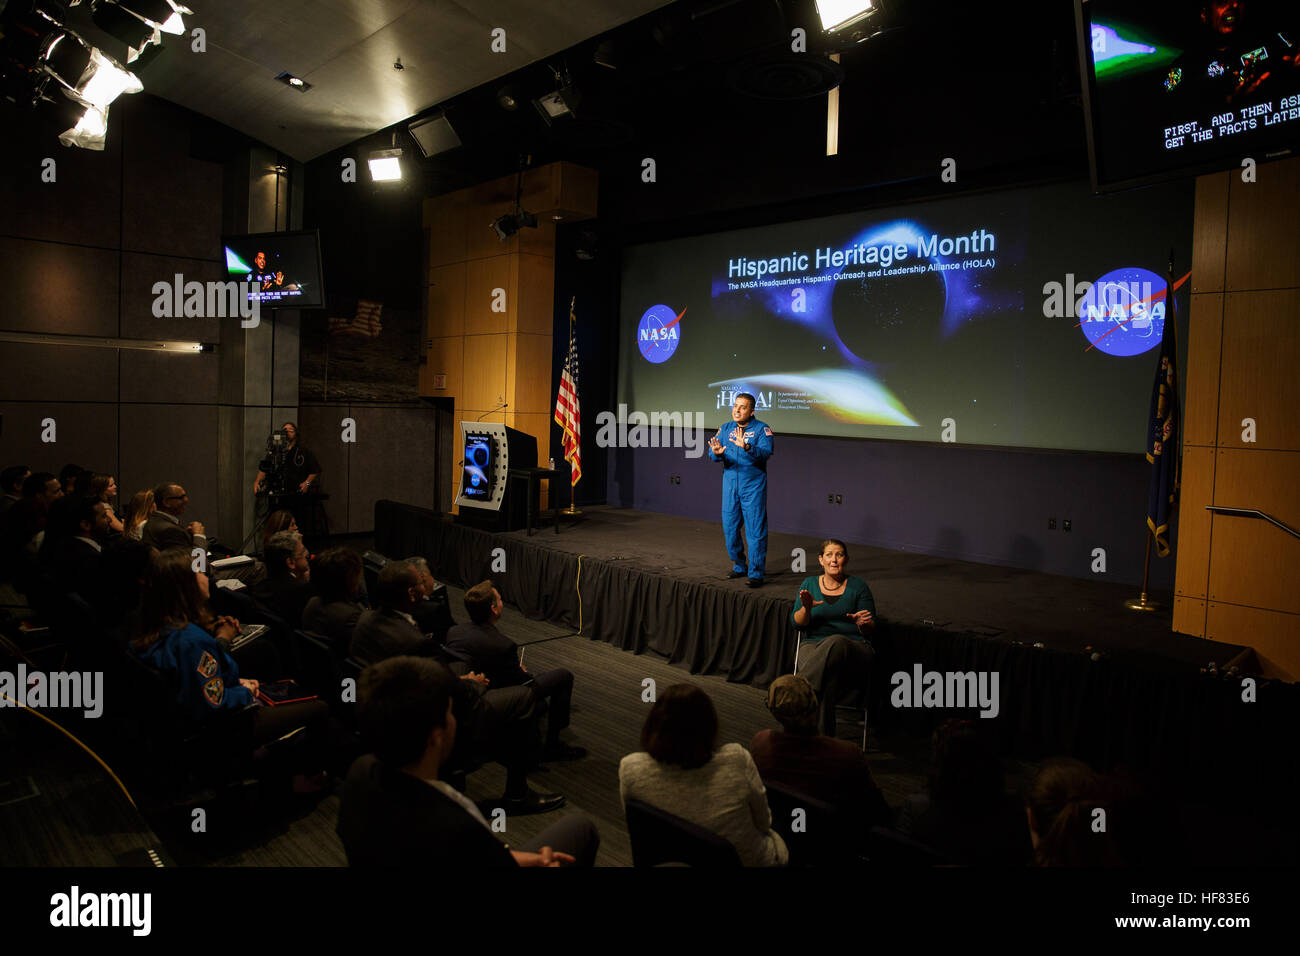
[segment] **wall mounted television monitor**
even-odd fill
[[[491,499],[494,485],[494,436],[489,433],[467,432],[465,438],[465,442],[462,485],[462,494],[468,499],[486,501]]]
[[[225,237],[223,241],[227,280],[257,282],[257,295],[263,308],[325,308],[325,296],[319,238],[318,233],[313,230]]]
[[[1248,158],[1260,163],[1300,152],[1300,4],[1293,0],[1076,0],[1076,16],[1094,190],[1102,191],[1242,166]]]

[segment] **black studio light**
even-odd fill
[[[132,64],[143,55],[148,48],[161,45],[162,34],[183,35],[185,31],[183,16],[193,14],[192,10],[171,0],[91,0],[91,19],[100,29],[126,44],[128,48],[127,64]]]

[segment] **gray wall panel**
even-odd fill
[[[204,524],[209,535],[218,534],[226,543],[236,545],[243,536],[236,527],[221,527],[218,504],[216,445],[218,433],[218,411],[215,405],[122,405],[121,410],[121,472],[118,483],[130,493],[140,489],[151,488],[164,481],[174,481],[183,485],[190,497],[185,520],[198,520]]]
[[[110,108],[108,141],[103,151],[63,148],[56,137],[67,127],[42,110],[23,113],[23,125],[30,124],[30,136],[7,136],[4,150],[0,152],[0,208],[3,212],[3,233],[14,236],[100,246],[117,246],[119,235],[121,137],[121,110]],[[43,160],[54,159],[54,183],[43,181]]]
[[[218,164],[190,158],[190,113],[158,99],[151,98],[135,103],[124,121],[123,152],[123,245],[125,249],[216,260],[221,259],[221,205],[223,174]],[[177,50],[173,55],[189,55]]]
[[[0,348],[0,400],[78,401],[117,402],[118,349],[96,348],[61,345],[44,345],[20,343],[1,343]]]
[[[116,337],[118,333],[118,279],[119,257],[117,251],[51,243],[0,238],[0,288],[5,289],[4,310],[0,322],[6,330]]]
[[[0,436],[0,467],[21,463],[27,464],[35,471],[45,470],[57,473],[65,464],[74,463],[93,470],[114,473],[117,466],[117,407],[113,404],[41,402],[17,404],[0,404],[0,412],[3,416],[3,432]],[[48,443],[41,442],[41,420],[54,417],[56,442]]]

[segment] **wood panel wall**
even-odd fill
[[[1194,255],[1186,385],[1183,473],[1174,616],[1175,631],[1252,646],[1268,674],[1300,680],[1300,540],[1263,521],[1211,514],[1206,505],[1259,509],[1293,528],[1300,528],[1300,221],[1300,158],[1258,166],[1255,182],[1243,182],[1237,170],[1204,176],[1197,180]],[[1253,442],[1243,420],[1254,421]]]
[[[425,306],[425,362],[420,369],[420,395],[454,399],[453,421],[477,420],[501,422],[537,438],[539,460],[550,458],[551,423],[555,396],[551,394],[556,222],[590,218],[596,215],[597,173],[568,163],[556,163],[526,171],[523,181],[522,208],[538,216],[538,229],[524,229],[502,242],[490,225],[497,217],[514,212],[517,181],[514,175],[424,201],[423,213],[428,252]],[[500,298],[495,290],[504,290],[504,310],[493,309]]]

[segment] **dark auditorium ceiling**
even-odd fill
[[[215,119],[304,162],[665,5],[664,0],[583,0],[579,3],[526,0],[186,0],[196,13],[186,19],[186,30],[201,26],[206,32],[206,53],[193,53],[181,37],[166,37],[161,54],[139,72],[146,91]],[[117,55],[117,44],[86,21],[76,26],[87,38]],[[294,90],[274,78],[286,70],[313,85],[306,93]],[[492,29],[506,30],[506,52],[491,51]],[[393,69],[399,57],[404,69]]]

